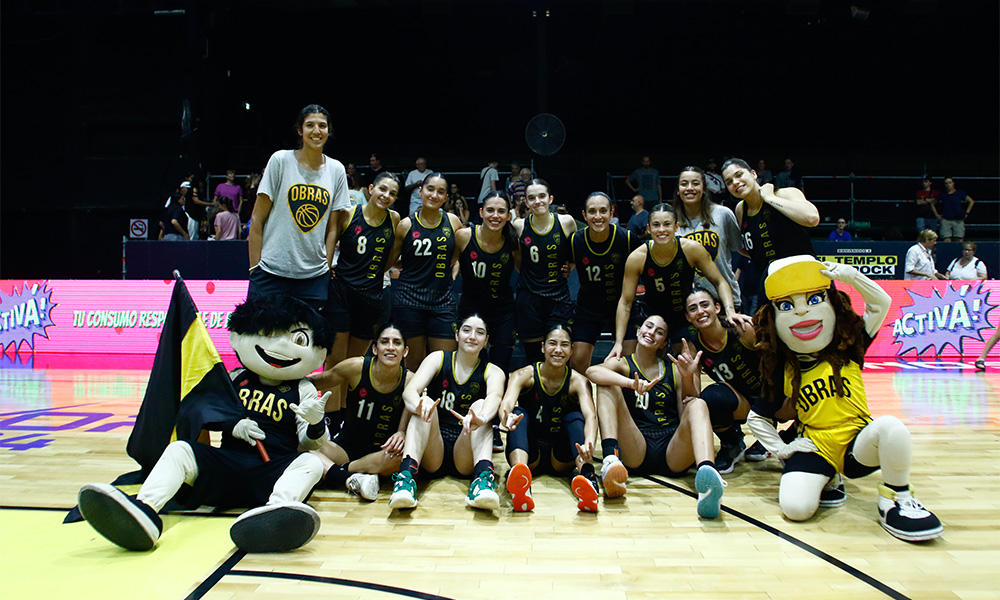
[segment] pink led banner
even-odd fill
[[[88,356],[109,355],[139,358],[142,365],[151,364],[170,299],[173,281],[77,280],[0,280],[0,346],[7,356],[76,355],[82,361]],[[878,282],[894,299],[884,324],[867,354],[871,357],[935,358],[976,357],[1000,320],[1000,281],[882,281]],[[218,350],[228,365],[234,363],[226,326],[229,314],[246,296],[247,282],[191,280],[186,283]],[[851,295],[855,310],[862,311],[864,304],[859,295],[848,286],[840,285]],[[991,358],[1000,357],[999,343],[990,354]]]

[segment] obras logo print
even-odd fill
[[[328,190],[319,186],[309,184],[299,183],[290,187],[287,196],[289,209],[297,226],[302,233],[308,233],[320,223],[329,206],[330,200],[330,194]]]

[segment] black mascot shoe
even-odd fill
[[[153,548],[162,532],[162,521],[153,508],[138,500],[133,496],[128,496],[110,484],[89,484],[82,487],[78,494],[78,503],[80,511],[86,521],[100,534],[113,543],[128,550],[141,551],[149,550]]]
[[[301,547],[313,539],[320,527],[320,517],[312,507],[300,502],[290,502],[281,504],[267,505],[249,510],[239,516],[230,529],[231,539],[240,550],[250,553],[286,552]]]

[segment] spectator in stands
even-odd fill
[[[409,198],[408,212],[404,213],[400,213],[402,217],[415,213],[420,209],[422,202],[419,189],[424,179],[428,173],[426,159],[423,157],[418,157],[415,162],[415,169],[410,171],[407,176],[404,183],[404,188],[400,195]]]
[[[361,176],[355,172],[352,176],[348,176],[349,188],[348,192],[350,204],[353,206],[363,206],[367,204],[367,197],[363,190],[363,182]]]
[[[837,222],[837,226],[835,230],[830,232],[828,237],[828,241],[835,242],[850,242],[852,239],[851,233],[846,230],[847,222],[845,218],[839,218]]]
[[[794,163],[791,158],[784,159],[785,170],[781,171],[775,178],[774,183],[775,190],[789,187],[793,187],[801,189],[803,188],[801,177],[794,169]]]
[[[646,210],[651,209],[653,205],[661,203],[663,198],[659,171],[651,166],[651,160],[650,156],[642,156],[640,167],[631,173],[626,180],[626,184],[632,192],[641,195],[644,200]]]
[[[945,187],[945,194],[941,195],[939,201],[941,207],[939,213],[941,217],[941,234],[944,242],[951,242],[953,237],[958,241],[964,241],[965,225],[965,220],[974,205],[974,200],[963,191],[956,188],[953,177],[946,177],[944,181]],[[967,202],[967,206],[962,205]]]
[[[946,270],[947,279],[958,280],[985,280],[987,277],[987,271],[985,263],[976,257],[977,243],[970,241],[966,241],[963,245],[963,252],[961,257],[955,259],[951,262]]]
[[[239,213],[241,221],[245,223],[249,221],[252,213],[257,194],[257,190],[261,179],[261,173],[254,172],[246,177],[243,186],[243,192],[242,197],[246,200],[242,202]]]
[[[486,167],[481,170],[480,177],[480,190],[477,199],[477,206],[481,205],[486,196],[491,192],[499,189],[499,177],[497,169],[499,162],[495,160],[491,160]]]
[[[938,236],[933,230],[925,229],[918,234],[917,243],[908,250],[906,254],[904,280],[924,280],[947,279],[945,275],[937,272],[933,255],[933,249],[936,244]]]
[[[649,220],[649,212],[644,209],[644,197],[640,194],[636,194],[631,201],[631,206],[633,213],[626,225],[626,230],[632,233],[635,239],[645,241],[649,236],[648,228]]]
[[[723,202],[724,198],[723,191],[725,188],[724,180],[718,169],[715,158],[711,158],[708,162],[704,175],[706,187],[712,199],[718,203]]]
[[[916,203],[917,207],[916,216],[916,226],[918,232],[927,229],[939,231],[940,227],[940,214],[938,213],[937,204],[938,190],[932,189],[932,182],[931,177],[927,176],[922,179],[922,189],[916,192]]]
[[[524,203],[527,184],[531,180],[532,176],[531,170],[526,167],[520,169],[518,179],[510,184],[507,190],[509,198],[515,207]]]
[[[369,178],[373,183],[376,177],[385,170],[379,157],[376,153],[372,153],[369,159],[369,163],[371,172]]]
[[[226,178],[225,182],[218,184],[215,189],[212,201],[214,212],[218,212],[221,208],[220,202],[222,197],[230,198],[232,207],[238,214],[242,203],[242,189],[239,185],[235,184],[235,170],[229,168],[226,173]]]
[[[165,210],[164,216],[161,222],[161,226],[163,233],[163,241],[187,241],[191,239],[188,231],[189,216],[182,210],[186,202],[186,193],[179,192],[175,192]]]
[[[756,171],[757,173],[757,177],[758,185],[763,185],[767,183],[773,183],[773,176],[771,171],[767,169],[765,161],[763,159],[759,159]]]
[[[510,197],[511,186],[516,182],[520,180],[520,174],[521,168],[518,162],[511,162],[511,173],[508,177],[505,182],[504,188]]]
[[[232,201],[229,197],[223,196],[219,202],[220,206],[220,211],[215,215],[214,222],[214,233],[216,241],[225,240],[235,240],[239,239],[240,227],[240,221],[236,212],[234,211]]]

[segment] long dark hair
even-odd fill
[[[698,174],[701,180],[703,190],[699,208],[701,219],[701,225],[703,229],[708,229],[715,223],[712,219],[712,212],[716,203],[711,200],[711,195],[707,187],[705,175],[704,171],[700,168],[695,166],[686,166],[681,171],[678,177],[685,172],[694,172]],[[690,221],[687,216],[683,201],[680,195],[679,186],[675,186],[673,205],[675,210],[677,222],[679,226],[690,226]]]
[[[510,216],[513,209],[510,199],[504,191],[499,190],[495,190],[489,192],[483,199],[481,204],[484,209],[487,201],[493,199],[499,199],[503,201],[508,211],[508,219],[501,231],[502,236],[504,243],[510,250],[515,251],[519,250],[519,244],[511,222]]]
[[[792,367],[791,400],[796,403],[800,397],[802,373],[798,355],[784,344],[778,336],[775,320],[775,310],[772,303],[767,303],[758,310],[754,319],[757,342],[756,348],[760,353],[760,372],[762,383],[761,396],[767,401],[781,405],[783,398],[784,369],[787,364]],[[834,310],[836,321],[832,342],[817,354],[817,361],[830,363],[833,371],[834,390],[837,395],[844,395],[844,389],[841,371],[843,366],[852,361],[863,368],[865,349],[865,332],[864,319],[853,310],[849,296],[831,285],[826,291],[828,301]]]

